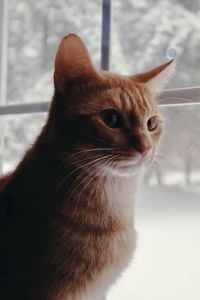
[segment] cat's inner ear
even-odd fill
[[[157,94],[161,92],[164,87],[168,82],[170,78],[173,73],[175,65],[174,60],[172,60],[155,68],[145,73],[138,74],[132,77],[133,81],[143,83],[145,83],[150,90],[155,94]]]
[[[82,40],[78,36],[74,34],[69,34],[63,38],[59,47],[56,54],[55,63],[54,81],[56,87],[63,87],[63,84],[78,79],[84,79],[86,80],[97,75],[97,72],[91,61],[88,51]]]

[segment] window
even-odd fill
[[[102,0],[91,1],[86,6],[84,1],[79,1],[78,6],[76,1],[70,0],[61,0],[63,1],[46,0],[41,2],[21,0],[2,0],[0,6],[0,14],[2,14],[0,30],[0,49],[3,49],[2,55],[0,54],[3,72],[0,78],[0,91],[7,90],[1,98],[4,99],[2,104],[7,104],[7,107],[1,108],[0,115],[9,113],[13,114],[26,112],[32,115],[24,115],[4,117],[0,118],[0,126],[3,126],[4,138],[1,136],[1,145],[6,151],[2,150],[0,154],[4,156],[3,163],[3,170],[7,171],[13,168],[17,163],[27,147],[34,139],[42,124],[41,120],[45,121],[45,115],[48,105],[47,101],[51,99],[53,92],[53,85],[52,81],[53,73],[53,65],[55,53],[61,39],[67,32],[77,32],[87,44],[95,64],[99,67],[100,65],[102,4]],[[36,111],[39,114],[31,114]],[[7,83],[5,80],[7,72]],[[7,60],[7,68],[5,64]]]
[[[52,79],[53,65],[55,53],[61,38],[68,32],[78,32],[87,44],[93,56],[95,62],[99,67],[100,61],[101,22],[101,0],[91,1],[86,6],[84,1],[79,1],[78,6],[76,1],[70,0],[67,1],[63,0],[59,1],[47,0],[41,2],[35,1],[17,0],[7,0],[8,4],[8,88],[7,99],[8,103],[24,102],[48,101],[52,94]]]
[[[109,56],[111,51],[110,70],[122,74],[133,74],[147,69],[166,61],[166,55],[176,54],[177,71],[168,87],[159,98],[161,108],[166,120],[166,132],[160,147],[156,166],[149,170],[144,179],[143,185],[136,204],[136,226],[138,233],[138,246],[133,261],[122,277],[106,296],[108,300],[134,299],[141,300],[186,300],[191,299],[196,300],[200,298],[199,284],[200,270],[200,162],[199,158],[200,146],[198,139],[200,132],[200,23],[199,19],[200,5],[199,0],[128,0],[122,1],[100,0],[90,1],[76,0],[45,0],[40,3],[33,0],[1,0],[0,5],[0,105],[0,159],[3,163],[4,172],[10,170],[17,164],[26,148],[34,139],[45,120],[48,103],[52,93],[52,81],[53,59],[59,40],[68,32],[77,32],[87,44],[96,66],[100,66],[100,48],[102,56],[101,65],[106,69],[109,65]],[[110,43],[110,33],[111,1],[112,3],[112,43]]]

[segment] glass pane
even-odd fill
[[[166,121],[166,132],[159,150],[159,154],[155,165],[144,178],[144,182],[138,197],[136,204],[135,220],[138,236],[137,249],[132,262],[127,270],[117,284],[111,291],[108,296],[108,300],[119,300],[123,299],[130,300],[177,300],[200,299],[199,279],[200,277],[200,259],[199,259],[200,247],[200,160],[198,159],[200,151],[200,144],[197,138],[200,134],[200,105],[192,105],[188,106],[182,106],[162,108]]]
[[[3,124],[4,130],[4,140],[3,163],[3,171],[5,172],[13,170],[15,166],[16,166],[23,156],[25,152],[30,146],[34,141],[37,136],[38,136],[41,129],[45,122],[46,118],[46,114],[40,113],[42,114],[21,115],[9,116],[5,117],[1,117],[1,124]]]
[[[53,88],[52,77],[55,52],[63,36],[71,32],[78,33],[87,44],[94,61],[98,67],[100,63],[101,9],[102,0],[88,1],[86,6],[85,1],[81,0],[77,1],[69,0],[48,0],[42,1],[28,0],[8,0],[9,4],[8,37],[8,93],[7,102],[25,102],[46,101],[50,100]]]
[[[173,79],[169,85],[170,88],[195,86],[200,84],[200,50],[200,22],[199,18],[200,6],[200,1],[196,0],[146,0],[134,1],[136,0],[124,1],[117,0],[113,2],[113,28],[112,71],[119,73],[130,74],[134,74],[149,69],[166,61],[166,53],[167,49],[171,49],[168,53],[173,54],[173,48],[177,52],[176,58],[177,70]]]

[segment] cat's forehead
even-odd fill
[[[125,79],[121,79],[114,84],[110,84],[100,92],[100,96],[102,104],[116,108],[126,112],[133,111],[144,114],[148,113],[155,108],[155,102],[151,94],[145,86],[141,84],[130,82],[130,80]]]
[[[146,86],[143,84],[131,81],[128,77],[114,76],[109,74],[101,80],[89,82],[82,83],[78,85],[77,84],[75,89],[72,89],[72,93],[77,101],[75,101],[78,105],[78,112],[85,114],[92,114],[107,108],[113,108],[121,111],[125,113],[128,112],[133,112],[139,116],[144,116],[148,114],[157,109],[156,101]]]

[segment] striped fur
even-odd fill
[[[139,184],[139,180],[145,168],[153,161],[163,128],[163,123],[155,98],[155,83],[153,91],[148,83],[154,81],[165,69],[165,74],[170,64],[163,65],[155,71],[141,74],[137,76],[125,77],[105,72],[97,71],[92,64],[85,46],[77,35],[69,35],[63,39],[56,55],[54,79],[55,91],[47,122],[33,146],[28,151],[16,169],[11,174],[0,179],[0,265],[5,271],[0,281],[0,299],[9,300],[99,300],[116,280],[132,258],[136,245],[136,235],[134,227],[134,202]],[[123,121],[118,129],[110,127],[102,117],[102,112],[106,109],[116,110]],[[156,119],[156,127],[154,131],[148,131],[148,122],[153,115]]]

